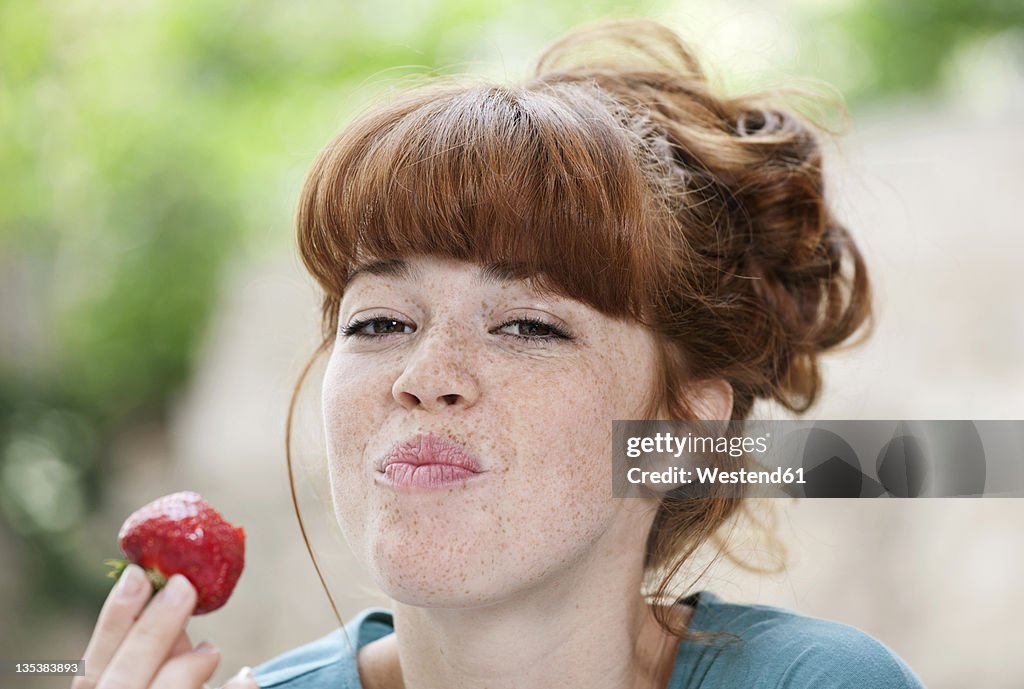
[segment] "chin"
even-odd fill
[[[480,571],[480,567],[469,568],[462,561],[452,560],[445,562],[428,560],[412,561],[403,559],[397,561],[393,559],[379,559],[370,566],[369,571],[376,584],[390,598],[405,605],[427,608],[471,608],[489,605],[501,598],[500,584]]]
[[[460,540],[457,533],[437,538],[410,538],[408,533],[392,532],[391,536],[377,537],[368,547],[364,564],[378,587],[390,598],[406,605],[427,608],[471,608],[487,606],[501,601],[530,580],[530,564],[518,559],[514,568],[511,562],[499,561],[501,548],[494,541],[480,540],[480,534],[466,534],[467,539]]]

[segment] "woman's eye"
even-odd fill
[[[342,328],[341,334],[346,337],[351,336],[367,338],[377,337],[403,331],[401,329],[410,326],[396,319],[384,317],[374,317],[356,321]],[[368,328],[370,332],[365,332]]]
[[[540,344],[548,340],[572,340],[570,336],[555,325],[535,319],[530,318],[526,319],[514,319],[498,327],[500,331],[512,327],[519,331],[507,333],[519,340],[534,344]]]

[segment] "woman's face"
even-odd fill
[[[654,338],[636,323],[612,319],[577,301],[534,294],[525,283],[482,272],[479,265],[440,258],[417,256],[356,274],[340,303],[339,328],[322,390],[330,474],[336,517],[352,548],[388,596],[406,604],[433,607],[464,607],[494,603],[554,578],[565,577],[581,566],[617,558],[623,547],[641,553],[653,511],[639,500],[614,499],[611,494],[611,420],[637,418],[654,376]],[[439,447],[461,446],[465,456],[443,450],[435,455],[393,452],[405,440],[420,448],[420,433],[439,440]],[[381,472],[387,456],[399,462]]]

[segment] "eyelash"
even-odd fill
[[[521,335],[509,334],[508,335],[531,346],[544,346],[545,342],[555,340],[570,341],[574,338],[554,324],[535,318],[514,318],[498,326],[498,330],[513,324],[526,324],[545,328],[550,331],[551,335],[540,337],[529,337]],[[398,333],[369,334],[358,332],[368,325],[380,322],[404,324],[405,323],[395,318],[380,316],[376,316],[353,322],[341,329],[341,334],[346,337],[355,337],[369,339],[381,338]]]

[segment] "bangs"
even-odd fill
[[[530,282],[536,290],[579,300],[608,315],[639,317],[654,260],[647,228],[653,198],[628,129],[613,115],[617,111],[596,88],[581,85],[539,83],[531,88],[477,87],[422,88],[360,118],[322,152],[306,181],[298,211],[299,248],[304,262],[324,290],[325,337],[334,334],[338,303],[354,270],[369,262],[423,254],[469,261]]]

